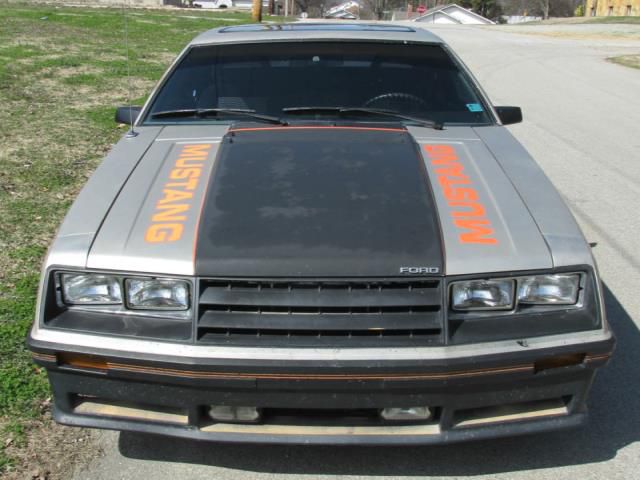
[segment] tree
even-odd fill
[[[493,20],[497,20],[503,14],[502,7],[498,4],[497,0],[470,0],[471,8],[474,12],[486,18]]]
[[[407,0],[364,0],[364,4],[367,8],[373,12],[375,17],[379,20],[383,20],[385,12],[393,10],[395,8],[406,7],[407,3]]]
[[[455,3],[461,6],[487,18],[496,21],[498,21],[503,14],[502,4],[504,0],[461,0]]]
[[[549,18],[549,13],[551,5],[551,0],[539,0],[539,5],[542,12],[543,19],[545,20]]]
[[[499,0],[503,8],[504,14],[509,15],[522,15],[539,16],[544,18],[555,17],[567,17],[580,14],[583,15],[584,10],[581,12],[576,12],[577,7],[583,4],[583,0]]]
[[[255,22],[261,22],[262,20],[262,0],[253,0],[252,5],[252,20]]]
[[[328,0],[294,0],[297,7],[297,10],[299,13],[303,12],[307,12],[312,16],[322,16],[326,8],[324,3]]]

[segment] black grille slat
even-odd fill
[[[306,330],[328,330],[343,331],[366,330],[393,330],[440,329],[440,320],[438,312],[433,312],[428,315],[407,313],[371,315],[367,314],[321,314],[317,315],[285,314],[253,314],[207,311],[200,317],[199,328],[234,329],[241,329]]]
[[[360,280],[299,281],[279,280],[213,280],[201,280],[198,310],[197,341],[205,344],[281,346],[341,346],[360,347],[373,346],[432,345],[441,344],[443,336],[442,294],[440,281],[436,279]]]
[[[292,290],[265,288],[255,291],[208,287],[202,293],[200,299],[200,305],[228,305],[232,306],[249,305],[277,306],[324,307],[385,307],[439,305],[439,291],[433,288],[407,289],[354,289],[318,288],[306,290],[290,289]]]
[[[431,331],[406,332],[388,335],[363,332],[336,335],[334,331],[327,334],[321,334],[311,331],[290,332],[274,331],[268,333],[251,331],[243,332],[230,331],[226,332],[205,330],[200,332],[199,344],[257,347],[320,347],[324,348],[385,347],[432,346],[442,345],[441,336]]]

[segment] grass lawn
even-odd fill
[[[640,16],[609,16],[605,17],[589,17],[584,23],[607,24],[636,24],[640,25]]]
[[[586,40],[594,42],[605,40],[640,41],[640,17],[570,17],[568,18],[555,18],[545,21],[497,26],[507,31],[529,35],[536,35],[577,40]]]
[[[610,61],[622,65],[633,68],[640,69],[640,55],[624,55],[620,56],[614,57],[607,59]]]
[[[33,316],[40,264],[56,228],[73,199],[100,159],[124,131],[113,123],[114,107],[127,102],[126,68],[123,39],[123,18],[121,9],[64,8],[4,3],[0,0],[0,183],[0,477],[27,478],[24,468],[33,473],[34,464],[48,461],[46,448],[38,448],[34,431],[52,428],[47,420],[49,390],[45,373],[33,364],[25,347],[25,338]],[[140,103],[173,58],[196,33],[221,25],[250,22],[249,14],[232,12],[207,12],[188,10],[132,10],[128,16],[133,97]],[[54,465],[47,478],[57,478]],[[35,449],[33,455],[24,452],[29,448]]]
[[[574,25],[579,24],[640,24],[640,17],[636,16],[616,16],[594,17],[580,16],[582,17],[556,17],[545,20],[539,20],[521,23],[515,25],[555,25],[570,24]]]

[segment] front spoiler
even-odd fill
[[[357,433],[312,435],[306,433],[281,435],[266,433],[219,433],[204,431],[200,429],[105,418],[93,418],[65,413],[54,407],[53,417],[56,422],[63,425],[160,435],[186,439],[228,443],[323,445],[356,445],[360,446],[375,445],[433,445],[549,432],[558,430],[576,428],[585,424],[587,420],[587,413],[577,413],[564,417],[541,419],[533,421],[506,423],[463,430],[442,431],[436,434],[415,434],[398,432],[394,434],[374,435],[362,435]]]
[[[388,361],[365,365],[299,363],[294,359],[260,367],[251,361],[218,362],[214,359],[190,359],[158,356],[155,360],[120,353],[116,356],[95,350],[91,355],[29,339],[37,363],[47,368],[54,395],[54,420],[69,425],[151,433],[187,438],[229,442],[331,444],[433,444],[540,432],[581,425],[586,420],[586,399],[597,368],[605,364],[613,348],[614,338],[602,336],[599,341],[542,349],[525,349],[521,352],[473,356],[463,359],[414,362]],[[329,412],[428,405],[436,412],[430,421],[417,424],[393,424],[382,422],[351,423],[340,418],[320,419],[313,416],[318,411]],[[257,406],[267,412],[295,412],[287,418],[273,414],[259,424],[216,423],[207,416],[207,405]]]

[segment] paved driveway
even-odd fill
[[[564,32],[562,25],[544,30],[519,26],[517,31],[550,32],[554,36],[522,35],[501,27],[444,27],[435,29],[458,51],[488,91],[495,104],[522,105],[526,122],[511,129],[532,153],[568,201],[591,242],[597,242],[595,252],[607,286],[607,309],[620,343],[613,362],[597,379],[591,399],[591,423],[586,429],[544,435],[429,448],[392,448],[240,446],[220,445],[108,432],[100,435],[105,454],[75,476],[79,478],[113,480],[122,478],[185,479],[262,479],[408,477],[438,478],[579,479],[640,479],[640,292],[640,214],[640,71],[604,62],[605,57],[621,53],[640,53],[640,41],[620,35],[632,27],[605,26],[579,30],[573,39],[557,38],[556,31]],[[570,35],[577,26],[566,28]]]

